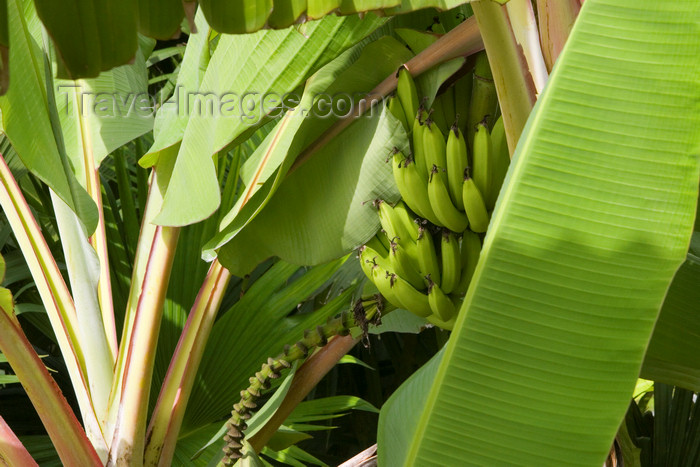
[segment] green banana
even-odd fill
[[[428,322],[442,329],[450,331],[452,330],[456,321],[456,316],[452,317],[450,320],[446,321],[441,320],[434,315],[432,315],[425,318]]]
[[[456,313],[456,308],[450,297],[445,294],[437,284],[431,283],[428,288],[428,299],[430,307],[434,315],[439,319],[446,322],[455,317]]]
[[[417,248],[417,256],[420,275],[424,278],[429,277],[429,282],[426,278],[426,282],[441,283],[441,275],[436,251],[432,236],[426,227],[420,226],[419,229],[420,232],[416,242]]]
[[[401,306],[401,302],[398,299],[393,289],[393,285],[397,276],[392,270],[388,259],[372,248],[365,245],[360,248],[360,259],[361,267],[366,276],[373,282],[381,294],[391,303],[396,306]]]
[[[435,224],[439,222],[432,208],[427,195],[427,176],[422,175],[413,160],[405,158],[403,167],[397,169],[399,172],[399,178],[395,178],[398,187],[404,201],[410,208],[420,216]]]
[[[417,213],[420,217],[425,217],[418,205],[411,201],[414,197],[415,182],[414,177],[409,176],[407,168],[407,165],[415,166],[412,160],[405,157],[400,151],[396,150],[393,156],[392,169],[395,182],[403,199],[410,205],[411,209]],[[411,171],[415,171],[415,167],[411,167]]]
[[[469,117],[469,109],[471,97],[473,75],[469,73],[456,81],[454,85],[454,95],[455,119],[459,121],[459,127],[463,134],[466,133],[466,129]]]
[[[491,167],[493,155],[490,132],[485,124],[482,122],[477,125],[477,130],[474,136],[473,147],[473,166],[472,176],[482,195],[491,192],[492,180],[492,167]]]
[[[427,179],[429,173],[425,155],[424,142],[424,134],[426,129],[423,123],[422,116],[424,112],[421,106],[413,121],[412,131],[413,153],[413,157],[416,163],[419,173],[423,175]]]
[[[492,152],[491,175],[491,189],[485,195],[485,202],[488,210],[492,211],[494,207],[503,183],[510,163],[510,156],[502,117],[498,118],[491,133]]]
[[[420,289],[424,289],[424,281],[418,270],[417,256],[409,254],[408,249],[398,242],[392,241],[389,253],[389,257],[392,265],[398,276],[406,280],[414,287]],[[417,253],[414,246],[414,254]]]
[[[450,293],[459,285],[461,270],[461,258],[459,241],[455,233],[447,230],[442,231],[441,252],[441,262],[442,266],[441,289],[446,294]]]
[[[406,122],[412,122],[418,111],[420,102],[418,97],[417,90],[413,78],[408,70],[405,66],[401,66],[398,71],[397,75],[398,79],[397,86],[397,94],[404,112]]]
[[[430,115],[425,123],[423,137],[425,158],[428,170],[434,165],[442,169],[446,169],[446,144],[444,136],[438,127],[432,121]]]
[[[405,130],[408,131],[409,127],[401,103],[397,97],[394,96],[389,98],[387,105],[388,110],[401,122]]]
[[[393,207],[393,212],[398,221],[397,223],[400,234],[407,240],[401,242],[409,251],[414,249],[416,240],[419,234],[419,228],[416,216],[401,199]]]
[[[463,179],[464,170],[468,167],[468,155],[466,143],[463,134],[459,129],[456,121],[450,130],[446,146],[446,163],[449,193],[455,207],[461,211],[464,211],[462,191]]]
[[[489,128],[495,120],[495,116],[497,112],[498,100],[494,81],[486,53],[483,51],[477,55],[473,76],[472,90],[469,109],[469,114],[467,122],[467,139],[469,143],[473,143],[473,138],[475,133],[476,125],[486,119],[486,123]]]
[[[402,227],[400,224],[400,220],[394,214],[393,208],[385,201],[379,199],[374,202],[378,210],[380,222],[383,230],[385,231],[386,235],[390,242],[394,242],[398,239],[406,238],[406,236],[402,231]]]
[[[472,231],[479,233],[486,232],[489,222],[489,217],[481,194],[473,179],[469,175],[468,168],[465,172],[465,178],[463,186],[463,195],[465,210]]]
[[[431,177],[428,183],[428,198],[433,211],[440,222],[438,224],[458,233],[466,230],[469,224],[469,219],[465,214],[457,209],[450,199],[445,173],[435,165],[433,165]]]
[[[445,100],[446,92],[439,96],[433,101],[432,108],[430,113],[430,117],[442,134],[446,134],[449,127],[448,122],[445,118],[445,108],[448,104],[452,107],[452,102],[446,102]]]
[[[279,29],[286,28],[294,24],[300,19],[307,8],[307,4],[306,0],[274,0],[272,12],[268,18],[268,27],[275,29]]]
[[[311,19],[319,19],[328,14],[339,8],[343,0],[307,0],[307,16]]]
[[[477,265],[479,259],[481,248],[481,241],[478,235],[470,231],[465,231],[462,238],[460,251],[462,267],[460,281],[457,287],[453,292],[453,294],[462,295],[466,293]]]
[[[365,243],[365,246],[370,247],[383,256],[387,256],[390,248],[390,244],[387,239],[386,235],[385,235],[380,232],[377,235],[373,236],[370,240]]]
[[[394,207],[381,200],[374,201],[378,205],[380,220],[383,228],[387,234],[386,236],[390,242],[389,253],[394,252],[400,247],[401,251],[399,256],[403,257],[407,254],[410,257],[415,257],[417,253],[416,240],[419,234],[419,228],[415,220],[415,215],[411,212],[403,201],[399,200]],[[411,270],[406,270],[407,275],[403,272],[405,268],[396,268],[396,272],[403,277],[416,286],[420,287],[422,284],[422,280],[414,265],[413,269],[417,271],[413,277],[410,276]],[[410,264],[410,259],[407,264],[401,259],[401,265]]]
[[[395,293],[396,299],[401,303],[400,307],[405,309],[421,317],[427,317],[433,313],[426,295],[415,288],[407,281],[397,275],[393,284],[393,292]]]

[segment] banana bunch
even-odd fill
[[[468,287],[480,254],[481,242],[479,236],[469,230],[460,235],[452,231],[436,227],[415,214],[401,200],[393,207],[384,201],[378,200],[374,202],[383,229],[360,249],[359,258],[364,273],[375,285],[381,294],[393,305],[410,311],[442,329],[452,329],[459,307]]]
[[[398,74],[397,97],[388,103],[390,111],[404,123],[406,128],[411,121],[412,156],[407,158],[399,153],[394,154],[393,171],[395,180],[403,199],[414,212],[436,225],[460,234],[468,228],[477,233],[485,232],[489,223],[489,214],[497,197],[505,173],[500,166],[501,159],[494,153],[494,143],[485,118],[476,125],[473,141],[471,163],[466,139],[458,124],[456,115],[446,137],[439,125],[432,119],[435,109],[426,112],[419,100],[415,84],[408,71],[403,67]],[[442,109],[438,112],[443,118],[448,113]],[[505,132],[499,132],[497,136],[505,139]],[[442,99],[442,106],[447,107],[447,103]],[[499,140],[499,149],[503,146]]]
[[[491,131],[488,125],[493,116],[484,114],[495,98],[495,89],[480,84],[474,88],[469,76],[458,80],[444,91],[429,110],[419,98],[416,86],[408,70],[402,67],[398,73],[397,93],[388,102],[388,110],[399,120],[410,135],[412,153],[407,156],[396,148],[390,156],[394,178],[402,198],[394,207],[383,201],[375,201],[382,230],[361,248],[359,256],[363,271],[387,300],[395,306],[406,309],[444,329],[452,329],[461,302],[469,286],[481,249],[481,235],[487,230],[493,209],[510,161],[502,119],[498,118]],[[480,116],[469,142],[459,124],[460,112],[467,113],[463,121],[469,121],[475,114]],[[482,74],[484,56],[476,60]],[[450,120],[454,122],[448,129],[447,124]]]

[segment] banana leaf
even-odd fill
[[[373,235],[379,227],[378,218],[370,203],[377,198],[395,201],[398,194],[387,158],[394,146],[407,151],[405,131],[392,115],[384,115],[381,104],[358,119],[292,173],[288,173],[292,164],[306,145],[320,136],[338,117],[327,117],[319,109],[309,112],[302,123],[295,117],[287,124],[281,124],[258,149],[265,156],[267,165],[255,184],[245,183],[253,188],[261,187],[241,209],[241,200],[225,218],[220,232],[204,248],[204,258],[213,258],[218,247],[219,261],[237,274],[245,274],[267,256],[276,255],[295,264],[318,264],[340,256],[357,247]],[[309,82],[302,98],[302,107],[316,96],[363,96],[411,57],[411,53],[398,41],[390,37],[384,37],[363,47],[362,54],[352,65],[344,69],[337,66],[343,55],[315,75]],[[421,75],[416,82],[421,95],[432,101],[440,85],[463,65],[463,59],[458,58],[433,67]],[[274,180],[269,176],[280,165]]]
[[[362,96],[411,57],[410,52],[393,38],[385,36],[364,46],[360,44],[345,52],[314,75],[307,83],[296,111],[282,119],[241,169],[242,178],[247,188],[245,192],[224,218],[219,233],[204,246],[204,258],[211,259],[217,255],[216,250],[224,246],[252,221],[267,204],[282,183],[294,162],[309,142],[317,138],[343,115],[335,115],[326,108],[323,112],[318,97],[329,98],[334,95],[334,106],[345,104],[351,111],[359,102],[356,96]],[[241,266],[239,272],[244,274],[268,254],[263,251],[256,252],[246,246],[239,248],[240,242],[226,248],[224,255],[236,257]]]
[[[74,0],[66,4],[53,2],[49,0],[37,0],[36,5],[40,16],[51,36],[60,56],[60,77],[78,79],[98,76],[100,72],[128,63],[134,56],[137,46],[138,37],[137,32],[156,39],[166,40],[179,37],[182,19],[186,16],[190,22],[196,3],[173,0],[150,0],[119,2],[107,5],[93,0]],[[380,16],[388,16],[410,13],[430,8],[444,12],[468,4],[472,0],[312,0],[307,1],[293,0],[244,0],[233,2],[222,0],[201,0],[199,9],[218,32],[229,34],[252,33],[264,28],[283,29],[298,23],[335,14],[348,15],[362,15],[373,12]],[[0,94],[7,89],[7,77],[9,70],[0,51],[0,78]],[[0,20],[0,49],[8,44],[3,39],[3,26]],[[0,14],[3,4],[8,0],[1,0]],[[494,0],[501,4],[508,0]]]
[[[311,75],[338,55],[367,36],[386,20],[375,18],[329,17],[317,22],[311,23],[303,35],[292,29],[284,31],[265,31],[243,36],[221,36],[197,89],[179,89],[175,100],[169,104],[188,115],[187,124],[182,134],[174,169],[164,196],[163,208],[154,221],[163,225],[185,225],[204,219],[216,210],[220,202],[215,166],[212,156],[247,131],[260,125],[272,107],[272,99],[279,101],[281,97],[297,88]],[[155,149],[163,146],[156,140],[155,147],[143,161],[142,165],[152,165],[157,157]],[[182,73],[190,73],[183,65]],[[169,142],[178,140],[169,136]]]
[[[550,80],[524,130],[491,222],[474,278],[426,398],[404,397],[429,376],[427,371],[402,386],[382,410],[378,436],[380,463],[394,466],[393,457],[400,453],[406,465],[433,465],[438,458],[442,465],[602,465],[628,406],[657,317],[673,275],[684,260],[692,231],[698,192],[700,127],[698,71],[700,4],[689,1],[590,0],[586,2]],[[387,426],[411,426],[398,436],[392,436]]]
[[[42,48],[41,27],[32,3],[21,0],[9,0],[8,5],[8,19],[10,27],[10,39],[13,45],[10,51],[10,65],[13,70],[15,85],[0,100],[0,109],[2,113],[2,131],[6,134],[25,165],[36,176],[51,187],[58,195],[80,218],[89,233],[93,232],[97,224],[97,209],[93,201],[79,183],[65,154],[61,154],[51,123],[47,93],[46,73]]]
[[[73,79],[98,76],[101,71],[107,71],[114,67],[125,64],[133,58],[137,49],[138,4],[136,0],[131,0],[116,2],[103,2],[92,0],[74,0],[67,2],[57,2],[50,0],[35,0],[37,12],[57,47],[62,64],[59,76]]]
[[[700,390],[700,364],[697,357],[700,353],[700,258],[689,252],[686,260],[677,273],[665,299],[647,351],[641,373],[641,377],[679,386],[696,391]]]
[[[138,1],[138,29],[141,34],[158,39],[165,40],[171,39],[179,36],[181,23],[185,14],[182,0],[148,0],[148,1]]]

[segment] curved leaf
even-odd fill
[[[74,0],[66,2],[57,2],[50,0],[34,0],[37,12],[56,45],[61,59],[65,67],[62,76],[75,78],[96,77],[101,72],[126,63],[133,58],[137,48],[137,30],[138,12],[136,0],[130,0],[115,2],[100,2],[93,0]]]
[[[328,141],[326,130],[333,122],[343,124],[335,116],[327,118],[317,104],[301,124],[295,114],[288,114],[275,132],[271,133],[258,151],[265,153],[272,151],[269,161],[283,161],[273,181],[261,177],[248,184],[250,190],[258,190],[241,209],[248,196],[243,196],[225,218],[220,232],[204,247],[204,258],[212,258],[217,247],[223,264],[240,274],[246,273],[267,256],[276,255],[296,264],[316,264],[342,255],[366,241],[379,227],[377,217],[368,206],[377,197],[393,201],[397,195],[387,158],[394,146],[407,151],[405,134],[391,116],[387,117],[387,131],[372,127],[365,122],[367,115],[352,124],[325,146],[317,145],[318,141]],[[334,106],[359,95],[363,96],[410,58],[410,52],[392,37],[383,37],[365,46],[358,60],[337,76],[339,64],[345,57],[340,57],[314,76],[305,89],[301,107],[317,95],[331,99]],[[441,84],[461,67],[465,60],[457,58],[430,68],[416,79],[421,95],[432,100]],[[301,165],[298,159],[301,149],[314,146],[318,154]],[[352,105],[338,106],[349,114],[361,103],[355,97]],[[291,174],[285,178],[291,167],[299,167],[303,175]],[[277,166],[269,163],[265,169],[269,175]],[[371,114],[379,113],[381,106],[372,108]],[[361,165],[363,175],[355,177]],[[278,186],[285,187],[281,194],[277,193]],[[327,88],[323,88],[330,79],[333,83]],[[306,180],[321,181],[309,184]],[[255,217],[262,211],[262,218]],[[306,232],[301,238],[299,232]]]
[[[409,377],[404,383],[384,404],[381,409],[378,427],[378,463],[383,466],[394,465],[405,465],[406,461],[407,449],[395,449],[404,445],[416,436],[415,431],[420,420],[420,408],[423,402],[428,397],[444,354],[444,347],[424,365]]]
[[[175,88],[175,96],[164,103],[158,110],[154,124],[154,142],[147,154],[138,162],[144,167],[149,167],[155,165],[162,151],[177,144],[182,140],[188,120],[188,115],[182,112],[179,103],[179,89],[193,90],[198,89],[210,59],[210,49],[209,42],[211,30],[202,13],[198,11],[194,21],[198,32],[190,34],[182,62],[177,77],[177,84]]]
[[[523,133],[497,205],[474,278],[427,400],[415,401],[407,410],[421,408],[421,417],[414,435],[382,446],[388,452],[407,452],[405,465],[430,465],[439,457],[441,464],[478,465],[602,465],[628,405],[651,333],[669,283],[684,258],[692,230],[698,188],[700,137],[700,88],[698,81],[700,46],[700,4],[693,1],[588,0],[584,6],[552,76]]]
[[[697,357],[700,353],[700,257],[690,254],[677,273],[666,297],[649,344],[641,374],[643,378],[650,379],[694,390],[700,390],[700,365]]]
[[[359,102],[356,97],[364,95],[411,57],[410,52],[395,39],[385,36],[363,47],[358,46],[345,52],[314,75],[307,83],[297,109],[284,117],[241,169],[242,179],[247,188],[223,220],[220,231],[205,247],[204,256],[209,259],[215,257],[215,251],[233,238],[255,217],[271,198],[308,142],[317,138],[340,118],[327,109],[321,110],[320,100],[331,99],[338,109],[343,102],[347,106],[342,113],[352,111]],[[258,254],[250,263],[261,259]],[[235,254],[245,253],[246,249]]]
[[[97,223],[97,210],[93,201],[77,181],[68,161],[63,159],[52,128],[45,76],[43,51],[39,43],[41,39],[41,27],[31,2],[20,0],[10,0],[8,4],[8,18],[10,25],[10,38],[13,45],[10,52],[10,65],[13,71],[15,85],[0,100],[0,108],[2,112],[2,127],[26,167],[41,180],[49,185],[73,211],[77,213],[89,233],[93,232]]]
[[[185,13],[182,0],[152,0],[144,1],[142,0],[137,3],[139,8],[138,15],[139,22],[138,27],[140,33],[157,39],[166,40],[179,36],[180,30],[180,25],[184,17]]]
[[[362,20],[356,17],[328,17],[321,21],[309,24],[305,31],[305,36],[293,29],[282,31],[266,31],[240,36],[222,35],[198,89],[179,89],[179,100],[174,105],[189,116],[171,179],[164,197],[163,209],[153,222],[164,225],[186,225],[207,217],[218,207],[220,200],[213,155],[246,131],[262,122],[266,114],[272,110],[273,99],[277,98],[277,106],[282,96],[298,87],[312,74],[339,54],[365,37],[385,21],[372,16]]]
[[[245,229],[219,252],[219,261],[233,271],[245,273],[267,256],[276,255],[294,264],[318,264],[338,257],[359,246],[379,229],[379,219],[371,201],[380,198],[394,203],[399,195],[393,180],[391,165],[386,162],[394,147],[405,148],[407,139],[400,122],[384,110],[370,117],[363,117],[354,123],[315,154],[315,156],[286,178],[265,208]],[[252,251],[250,245],[257,245]]]

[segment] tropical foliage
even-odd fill
[[[700,175],[700,4],[695,1],[610,0],[566,1],[366,1],[122,2],[108,7],[100,3],[0,0],[0,253],[0,459],[12,465],[205,465],[232,462],[240,450],[251,465],[335,465],[375,443],[378,465],[601,465],[610,454],[630,465],[695,465],[700,456],[697,392],[700,388],[697,206]],[[511,160],[468,291],[449,334],[403,309],[394,310],[363,275],[355,251],[381,228],[372,199],[395,203],[400,197],[387,157],[395,151],[411,152],[411,133],[384,104],[397,87],[397,72],[402,66],[412,74],[427,106],[456,98],[455,82],[475,79],[475,56],[485,48]]]

